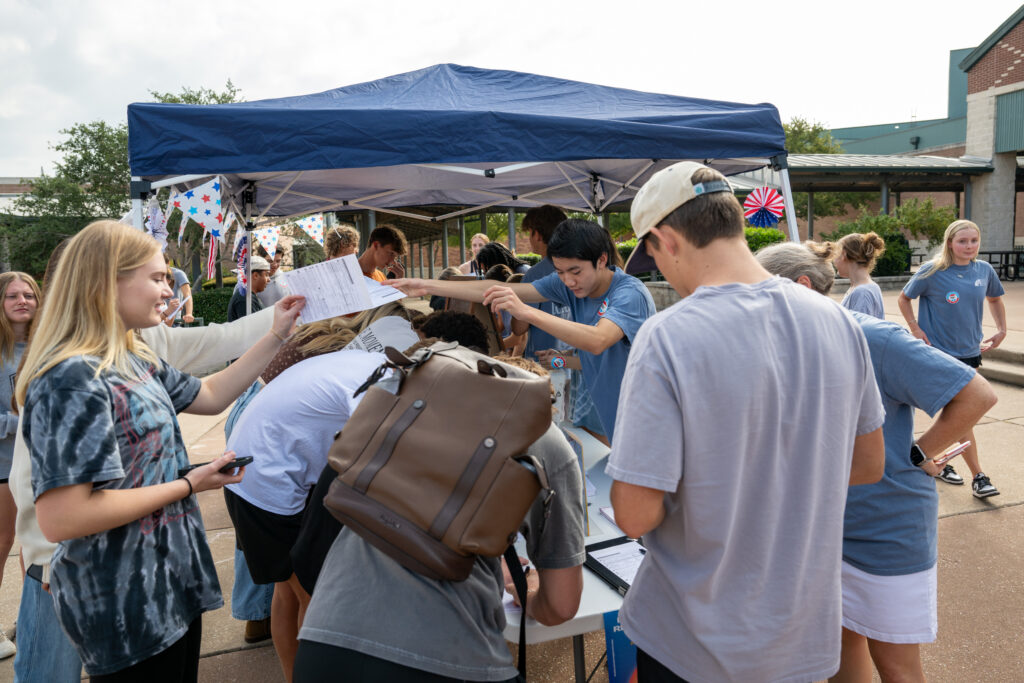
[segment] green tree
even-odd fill
[[[841,145],[821,123],[809,121],[800,117],[795,117],[783,125],[786,139],[786,148],[789,154],[842,154],[843,150]],[[822,217],[842,215],[851,207],[858,209],[863,208],[872,196],[868,193],[846,193],[820,192],[814,194],[813,210],[815,217]],[[799,218],[807,219],[807,193],[794,193],[794,207]]]
[[[30,221],[0,216],[0,239],[7,244],[9,267],[40,275],[55,245],[78,231],[97,217],[121,217],[130,207],[128,188],[130,173],[128,159],[128,131],[126,122],[93,121],[74,125],[58,132],[65,138],[52,147],[63,155],[54,167],[53,176],[45,173],[31,182],[33,191],[14,200],[14,211],[22,216],[31,217]],[[198,104],[210,104],[238,101],[239,90],[228,80],[222,93],[202,87],[196,90],[184,87],[179,94],[151,92],[156,101]],[[202,231],[190,221],[185,236],[194,240]],[[195,253],[186,246],[190,259]]]

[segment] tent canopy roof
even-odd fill
[[[256,208],[261,216],[286,216],[315,211],[363,208],[381,210],[424,205],[470,207],[453,215],[492,206],[527,207],[548,203],[595,212],[628,200],[652,173],[678,160],[697,159],[730,174],[764,166],[770,158],[785,155],[784,134],[777,110],[770,104],[740,104],[634,91],[524,73],[445,64],[311,95],[222,105],[132,104],[128,109],[131,175],[155,182],[188,175],[222,175],[232,195],[250,181],[257,182]]]

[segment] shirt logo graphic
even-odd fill
[[[984,286],[984,283],[982,279],[976,279],[975,283],[973,284],[977,287],[979,287]]]
[[[597,315],[602,318],[606,313],[608,309],[609,303],[607,298],[605,298],[599,308]]]
[[[959,294],[955,291],[950,291],[945,298],[948,303],[953,304],[958,303],[959,299]]]

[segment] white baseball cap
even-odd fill
[[[669,166],[655,173],[641,188],[633,200],[631,210],[631,223],[638,240],[637,246],[633,251],[625,265],[625,272],[629,274],[658,270],[654,260],[647,252],[643,238],[654,227],[658,226],[665,217],[687,202],[701,195],[717,192],[733,192],[727,180],[723,179],[694,184],[690,180],[695,171],[709,167],[696,162],[684,161]]]

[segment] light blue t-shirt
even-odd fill
[[[918,323],[933,346],[957,358],[971,358],[980,355],[980,343],[983,337],[982,326],[983,310],[986,297],[998,297],[1004,295],[1004,290],[993,268],[988,262],[976,260],[964,266],[952,265],[946,269],[924,277],[934,266],[930,263],[924,264],[903,289],[903,294],[912,299],[921,297],[918,315]]]
[[[539,328],[531,326],[526,346],[524,352],[524,357],[534,359],[537,351],[549,349],[566,349],[570,346]],[[532,283],[554,272],[553,262],[548,258],[544,258],[528,270],[523,279],[522,283]],[[551,301],[531,305],[546,313],[568,320],[572,319],[569,307],[561,305]]]
[[[883,320],[885,319],[883,299],[880,287],[872,280],[866,284],[850,288],[841,302],[842,306],[852,311],[857,311],[874,317]]]
[[[933,478],[910,462],[910,449],[914,439],[914,407],[934,416],[974,377],[975,371],[957,360],[915,338],[900,326],[858,313],[853,313],[867,340],[875,375],[885,410],[885,474],[876,484],[852,486],[848,495],[844,526],[843,556],[845,561],[867,573],[886,576],[911,574],[931,568],[937,561],[937,533],[938,497]]]
[[[637,336],[623,384],[616,429],[606,471],[614,480],[664,491],[665,520],[644,537],[648,552],[618,614],[626,634],[641,648],[680,677],[692,681],[814,681],[828,678],[839,668],[841,615],[840,567],[842,529],[855,437],[881,428],[884,417],[866,343],[857,323],[831,299],[777,276],[758,283],[702,287],[645,323]]]
[[[602,296],[577,298],[554,272],[532,283],[539,293],[550,301],[569,307],[574,322],[595,326],[603,318],[610,320],[623,331],[624,337],[600,354],[592,354],[582,350],[578,350],[584,379],[608,439],[612,440],[620,389],[631,345],[642,324],[656,312],[655,305],[647,288],[636,278],[615,267],[610,287]]]

